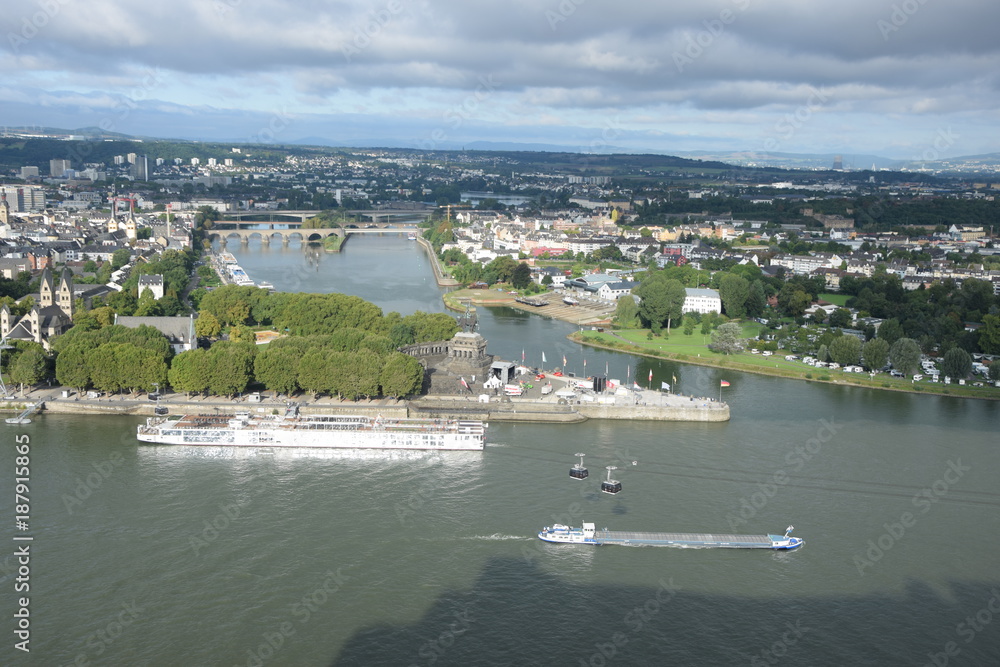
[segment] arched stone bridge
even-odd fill
[[[207,238],[211,241],[218,241],[225,243],[232,239],[238,239],[242,245],[248,244],[251,238],[258,237],[262,243],[269,245],[278,238],[286,246],[293,237],[303,242],[319,242],[331,236],[345,237],[356,234],[390,234],[415,233],[419,228],[415,225],[373,225],[369,228],[340,227],[334,228],[304,228],[299,224],[288,224],[286,228],[273,229],[244,228],[240,225],[233,225],[238,228],[229,228],[223,223],[207,231]],[[261,223],[255,223],[259,227]]]

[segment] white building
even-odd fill
[[[703,314],[712,312],[721,313],[722,310],[721,299],[717,290],[710,289],[690,288],[686,288],[686,295],[682,310],[683,313],[694,312]]]

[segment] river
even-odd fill
[[[30,655],[15,650],[11,631],[0,649],[0,665],[760,665],[1000,665],[1000,563],[997,403],[783,380],[585,349],[564,340],[574,326],[508,308],[480,309],[481,330],[494,354],[531,363],[584,368],[655,385],[675,379],[682,393],[717,396],[724,378],[733,420],[719,424],[592,421],[574,425],[492,424],[485,452],[361,457],[138,446],[133,436],[137,418],[41,416],[28,426],[7,426],[3,489],[12,489],[15,437],[30,437],[31,495],[30,542]],[[443,310],[424,250],[401,236],[352,237],[342,253],[307,257],[299,247],[228,246],[252,278],[285,289],[349,292],[402,313]],[[806,544],[793,552],[551,545],[534,538],[541,526],[587,520],[615,530],[780,533],[791,523]],[[4,613],[12,619],[19,542],[9,541],[2,563]],[[625,488],[617,497],[597,492],[608,464]],[[576,482],[567,476],[576,452],[585,452],[591,478]],[[13,526],[14,497],[8,490],[1,505]]]

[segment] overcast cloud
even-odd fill
[[[354,143],[363,138],[431,148],[475,140],[553,143],[584,151],[619,146],[635,150],[719,150],[863,153],[909,158],[933,151],[943,157],[1000,151],[1000,38],[1000,4],[993,0],[719,0],[665,3],[631,0],[384,1],[188,0],[137,2],[103,0],[8,0],[2,17],[0,125],[99,126],[126,133],[217,140],[253,139],[287,141],[313,136]]]

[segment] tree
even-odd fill
[[[829,324],[831,327],[848,328],[852,325],[853,318],[849,309],[843,308],[839,308],[829,315]]]
[[[208,368],[208,351],[201,348],[182,352],[173,358],[168,374],[168,381],[175,391],[192,394],[205,392],[209,389]]]
[[[811,302],[811,298],[810,294],[801,289],[796,289],[792,283],[787,283],[781,290],[778,295],[778,306],[787,316],[794,317],[801,317]]]
[[[126,264],[128,264],[131,258],[131,252],[126,249],[122,248],[117,250],[112,254],[111,263],[111,270],[114,271],[119,269]]]
[[[990,364],[988,372],[988,376],[991,381],[996,382],[1000,381],[1000,360],[995,360]]]
[[[414,358],[398,352],[394,352],[386,357],[380,376],[381,391],[382,395],[398,397],[416,394],[421,391],[423,382],[424,370],[421,364]]]
[[[817,356],[818,360],[825,363],[829,361],[830,357],[828,345],[824,344],[820,344],[817,352]]]
[[[254,363],[254,374],[257,381],[262,383],[265,387],[278,393],[290,395],[299,388],[297,381],[297,366],[299,362],[300,355],[298,351],[292,347],[279,345],[277,341],[269,344],[261,352],[257,354]]]
[[[613,319],[617,327],[624,329],[634,328],[638,328],[640,324],[639,319],[639,310],[635,300],[631,295],[625,295],[618,299]]]
[[[82,345],[72,345],[58,353],[55,369],[57,382],[61,385],[74,388],[81,392],[86,388],[90,381],[89,369],[86,363],[86,348]]]
[[[256,350],[254,344],[223,341],[213,345],[208,354],[208,370],[209,390],[212,394],[222,396],[231,396],[244,392],[252,377],[253,363]]]
[[[830,355],[833,361],[843,366],[858,364],[861,355],[862,345],[860,339],[853,335],[843,335],[834,339],[830,345],[829,349]]]
[[[740,324],[736,322],[726,322],[718,327],[713,333],[709,348],[717,352],[721,352],[728,355],[734,353],[742,351],[745,345],[745,340],[743,336],[742,328]]]
[[[890,346],[884,339],[874,338],[864,344],[862,353],[865,367],[872,371],[877,371],[882,369],[885,365],[888,359],[888,355]]]
[[[763,315],[767,302],[767,298],[763,283],[759,280],[754,280],[750,285],[750,290],[746,302],[746,316],[753,318],[757,318]]]
[[[921,354],[921,349],[915,340],[903,337],[899,339],[890,346],[889,355],[889,359],[894,369],[906,375],[912,375],[919,366]]]
[[[719,291],[725,313],[729,317],[733,319],[742,319],[746,313],[746,303],[750,294],[750,284],[746,279],[738,275],[727,273],[720,278],[719,285]]]
[[[904,336],[904,332],[898,320],[892,318],[884,321],[880,324],[877,333],[877,337],[886,341],[891,346]]]
[[[527,287],[531,284],[531,271],[529,266],[524,262],[520,262],[514,270],[511,281],[514,288],[517,289],[523,289]]]
[[[941,368],[943,375],[957,380],[966,378],[972,370],[972,357],[968,352],[958,347],[954,347],[946,352],[942,360]]]
[[[195,331],[198,338],[217,338],[221,332],[221,325],[216,317],[210,312],[202,311],[195,321]]]
[[[665,323],[669,331],[671,320],[681,317],[686,292],[679,280],[666,278],[663,271],[656,271],[649,274],[633,292],[642,299],[639,305],[639,315],[656,333]]]
[[[445,313],[426,313],[419,310],[410,315],[402,318],[402,323],[412,328],[413,332],[413,342],[422,342],[450,340],[458,330],[458,325],[455,318]]]
[[[1000,354],[1000,315],[987,314],[983,317],[979,335],[979,345],[981,350],[988,354]]]
[[[314,349],[301,356],[297,366],[297,383],[305,391],[317,395],[326,392],[333,392],[331,380],[333,375],[330,362],[331,355],[329,351]]]
[[[162,310],[154,297],[150,288],[147,287],[142,290],[135,313],[137,317],[162,316]]]
[[[9,369],[10,379],[20,385],[20,390],[22,393],[25,385],[34,385],[45,377],[46,359],[44,354],[40,349],[29,348],[20,353]]]

